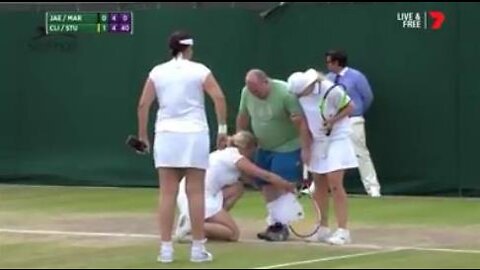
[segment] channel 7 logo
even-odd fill
[[[441,29],[443,24],[445,20],[445,16],[443,12],[441,11],[429,11],[428,13],[430,17],[433,21],[430,27],[430,28],[434,30],[438,30]]]

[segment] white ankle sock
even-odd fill
[[[197,252],[205,250],[204,245],[206,241],[206,239],[202,239],[204,240],[193,240],[192,243],[192,252]]]
[[[162,240],[161,245],[161,251],[164,252],[172,252],[173,250],[173,245],[172,241],[167,242],[163,242]]]

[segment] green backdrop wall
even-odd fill
[[[314,67],[324,70],[324,51],[333,48],[343,48],[348,52],[350,65],[363,71],[369,79],[376,99],[367,116],[368,143],[385,194],[446,194],[479,195],[480,185],[475,167],[480,135],[480,129],[475,123],[480,111],[477,104],[480,99],[479,85],[474,64],[480,60],[480,39],[476,34],[476,15],[480,10],[480,5],[471,3],[386,3],[370,4],[293,4],[283,7],[264,19],[254,12],[237,9],[163,9],[147,11],[135,11],[135,32],[133,36],[115,35],[79,35],[39,36],[44,20],[44,13],[0,12],[0,23],[11,26],[4,29],[0,45],[0,124],[0,183],[25,183],[133,186],[156,186],[157,182],[151,158],[134,154],[124,146],[125,136],[136,131],[136,103],[148,71],[156,64],[169,59],[165,40],[174,29],[187,29],[196,36],[195,58],[212,69],[227,95],[229,122],[233,128],[245,72],[252,67],[264,68],[272,77],[284,79],[293,71]],[[441,10],[447,17],[441,29],[405,29],[397,19],[397,12],[419,12],[422,16],[430,10]],[[357,172],[351,172],[346,181],[350,192],[363,192]],[[208,102],[209,121],[216,126],[211,102]]]

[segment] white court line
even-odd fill
[[[16,188],[39,188],[39,189],[43,188],[47,189],[56,188],[61,188],[82,189],[97,189],[104,190],[102,189],[122,190],[129,189],[133,190],[138,189],[151,189],[155,192],[158,187],[145,187],[141,186],[135,187],[130,187],[108,186],[89,186],[81,185],[83,186],[67,185],[34,185],[24,184],[20,184],[0,183],[0,188],[3,187],[7,187],[7,188],[11,187]]]
[[[379,254],[384,253],[388,253],[398,251],[403,249],[390,249],[392,250],[375,251],[365,252],[339,256],[325,257],[316,259],[299,261],[286,263],[282,264],[271,265],[253,268],[254,269],[270,269],[286,267],[291,266],[301,265],[314,263],[321,262],[338,260],[358,257]]]
[[[297,241],[275,242],[270,242],[261,240],[251,239],[240,239],[239,243],[240,242],[249,243],[262,243],[272,245],[295,245],[312,246],[316,246],[331,247],[333,246],[326,243],[315,242]],[[380,250],[390,248],[395,248],[397,247],[387,246],[383,246],[372,244],[347,244],[342,246],[343,247],[350,248],[369,249]]]
[[[155,239],[159,238],[159,235],[151,234],[118,233],[100,232],[83,232],[51,230],[40,230],[18,229],[0,228],[0,233],[25,234],[48,235],[80,236],[93,237],[113,237],[140,238]],[[262,240],[250,239],[239,239],[241,243],[265,244],[274,245],[296,245],[327,246],[331,246],[323,243],[309,242],[298,241],[278,242],[267,242]],[[356,248],[371,249],[376,249],[380,250],[382,249],[391,248],[385,246],[365,244],[350,244],[348,245],[344,245],[344,247]]]
[[[476,254],[480,254],[480,250],[473,250],[457,249],[439,248],[432,248],[414,247],[408,247],[406,248],[411,250],[426,251],[442,252],[457,253]]]
[[[12,228],[0,228],[0,233],[25,234],[48,235],[80,236],[95,237],[111,237],[136,238],[159,239],[159,236],[155,234],[119,233],[103,232],[88,232],[70,231],[48,230],[10,229]],[[340,247],[345,248],[355,248],[381,250],[412,250],[457,253],[480,254],[480,250],[464,249],[454,249],[429,247],[407,246],[385,246],[370,244],[349,244]],[[331,247],[333,246],[323,243],[294,241],[280,242],[268,242],[260,240],[250,239],[241,239],[240,243],[266,244],[271,245],[293,245],[316,246]],[[333,247],[339,247],[338,245]]]
[[[240,242],[251,243],[266,243],[270,245],[276,245],[274,244],[283,245],[306,245],[317,246],[330,247],[353,248],[363,249],[382,250],[390,249],[413,250],[423,251],[442,252],[459,253],[476,254],[480,254],[480,249],[477,250],[473,249],[461,249],[439,248],[432,247],[410,246],[385,246],[373,244],[348,244],[340,246],[333,246],[329,244],[324,243],[312,242],[293,241],[283,242],[268,242],[260,240],[250,239],[241,239]]]
[[[68,231],[46,230],[37,230],[15,229],[0,229],[0,233],[8,233],[27,234],[54,235],[77,236],[88,236],[97,237],[101,236],[108,237],[116,237],[139,238],[159,238],[159,235],[148,234],[144,234],[122,233],[113,233],[91,232],[76,232]]]

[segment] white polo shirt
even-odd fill
[[[315,89],[310,95],[298,98],[301,105],[308,123],[309,128],[315,140],[321,140],[326,138],[325,132],[323,128],[323,119],[321,115],[320,105],[327,90],[335,84],[329,80],[324,80],[320,83],[315,85]],[[348,103],[350,99],[343,89],[338,86],[332,89],[328,96],[326,101],[327,115],[334,115],[337,111]],[[349,118],[345,117],[334,124],[332,131],[329,138],[332,139],[348,138],[351,131]]]
[[[172,60],[159,65],[153,68],[149,74],[149,78],[154,84],[159,107],[155,127],[155,132],[169,131],[170,132],[197,132],[208,131],[208,125],[205,108],[203,82],[212,71],[202,64],[183,59],[172,59]]]

